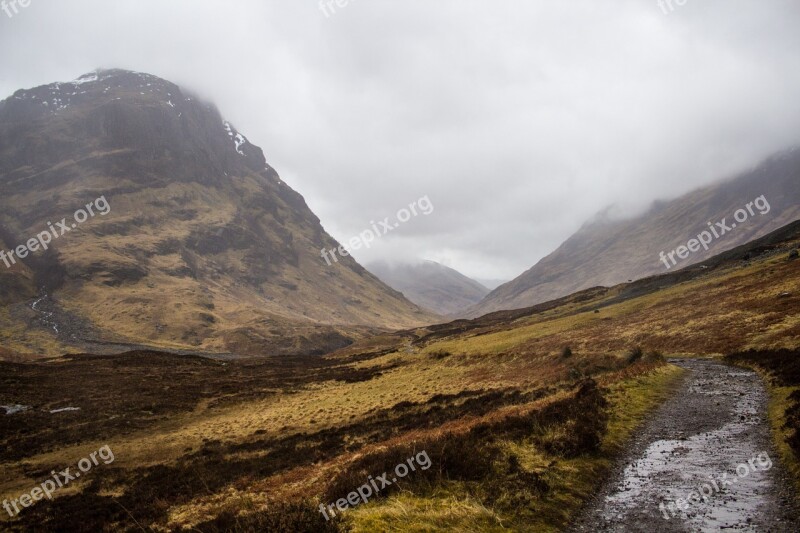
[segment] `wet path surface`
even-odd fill
[[[680,360],[672,362],[690,371],[672,398],[653,414],[630,446],[628,453],[615,468],[610,481],[573,524],[571,531],[669,532],[688,531],[756,531],[793,532],[800,531],[792,505],[794,490],[772,447],[767,416],[767,393],[759,376],[751,371],[704,360]]]

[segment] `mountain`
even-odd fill
[[[377,262],[367,265],[367,269],[391,287],[401,292],[411,301],[420,306],[445,316],[459,313],[478,302],[489,293],[489,289],[453,269],[432,261],[425,261],[417,264],[391,264],[384,262]]]
[[[476,281],[491,291],[504,284],[508,282],[509,280],[475,278],[475,282]]]
[[[320,249],[338,247],[300,195],[283,182],[259,149],[220,115],[219,110],[176,85],[152,75],[121,70],[99,70],[68,83],[56,83],[18,92],[0,103],[0,250],[21,252],[0,257],[0,345],[19,352],[61,353],[65,350],[102,350],[120,346],[143,345],[179,350],[261,354],[322,353],[345,345],[375,328],[412,327],[435,318],[394,291],[348,257],[329,267],[320,256]],[[49,231],[54,236],[49,244],[29,242]],[[33,243],[30,253],[18,246]]]
[[[703,261],[715,255],[762,236],[800,218],[800,148],[778,154],[733,179],[700,189],[671,201],[656,202],[646,214],[631,219],[614,220],[602,215],[586,224],[555,251],[515,279],[497,288],[464,315],[476,317],[493,311],[524,308],[595,286],[611,286],[625,281],[668,272]],[[700,235],[708,249],[699,240]]]

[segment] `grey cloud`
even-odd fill
[[[288,183],[303,194],[329,231],[343,242],[426,193],[435,202],[435,214],[414,219],[355,257],[364,262],[381,258],[430,258],[477,277],[510,279],[529,267],[604,207],[616,203],[625,214],[643,210],[656,198],[672,197],[748,167],[770,153],[798,143],[800,71],[800,6],[792,0],[692,0],[665,16],[655,0],[591,1],[414,1],[356,0],[327,19],[311,0],[276,1],[36,0],[11,19],[0,13],[0,94],[9,95],[18,88],[73,78],[96,67],[118,67],[150,72],[187,86],[218,105],[228,120],[260,147]]]

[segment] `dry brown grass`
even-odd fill
[[[52,369],[45,365],[3,366],[3,403],[37,403],[36,396],[46,391],[50,404],[81,403],[87,409],[75,418],[33,417],[29,426],[14,425],[25,418],[4,417],[6,443],[17,449],[27,431],[32,437],[23,458],[7,456],[3,463],[4,478],[0,498],[14,497],[33,485],[41,471],[70,464],[106,443],[118,457],[112,467],[91,473],[97,484],[76,485],[82,504],[66,495],[27,512],[22,526],[56,512],[82,518],[102,528],[129,526],[130,517],[117,511],[106,495],[114,494],[140,522],[156,527],[191,527],[236,514],[261,516],[273,503],[318,498],[335,474],[365,455],[504,424],[511,417],[528,417],[570,397],[580,381],[590,376],[602,386],[610,402],[609,428],[601,451],[567,458],[553,444],[575,433],[566,421],[547,430],[545,436],[517,435],[496,439],[501,461],[492,476],[503,502],[515,501],[517,474],[504,474],[500,464],[514,454],[524,474],[542,475],[552,490],[546,500],[529,493],[518,511],[487,503],[488,484],[466,480],[435,480],[352,513],[357,531],[390,526],[404,515],[417,531],[474,525],[480,531],[504,530],[500,524],[532,524],[543,531],[563,524],[594,488],[612,454],[671,385],[677,374],[648,353],[711,355],[752,347],[765,349],[797,344],[800,309],[800,263],[770,254],[745,265],[734,264],[634,298],[619,298],[625,287],[599,291],[591,297],[501,320],[425,328],[372,338],[329,357],[219,363],[154,353],[151,361],[118,359],[58,362],[59,375],[82,384],[79,388],[60,389],[46,380]],[[625,358],[628,352],[640,345],[646,357],[632,366]],[[113,400],[126,387],[142,391]],[[566,344],[572,348],[572,357],[561,356]],[[124,414],[122,426],[113,414]]]

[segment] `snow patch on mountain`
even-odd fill
[[[247,155],[241,150],[241,146],[248,143],[247,139],[241,134],[235,131],[229,122],[223,121],[223,126],[229,137],[233,139],[236,152],[242,155]]]

